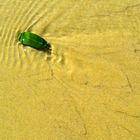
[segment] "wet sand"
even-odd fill
[[[0,140],[140,140],[140,40],[140,13],[140,3],[135,0],[129,0],[120,1],[110,0],[98,1],[94,0],[90,1],[79,0],[75,1],[71,0],[51,0],[53,1],[45,0],[25,0],[21,1],[17,0],[0,0]],[[49,55],[45,52],[38,51],[29,47],[25,47],[16,40],[19,32],[29,31],[38,34],[52,44],[52,54]]]

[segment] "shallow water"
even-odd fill
[[[140,20],[140,3],[136,0],[129,0],[119,1],[110,0],[98,1],[94,0],[90,1],[79,0],[75,1],[71,0],[51,0],[53,1],[45,0],[21,0],[6,0],[4,1],[0,0],[0,79],[0,139],[5,140],[72,140],[139,140],[140,138],[140,81],[140,47],[139,42]],[[29,47],[25,47],[16,40],[19,32],[29,31],[38,34],[52,44],[52,55],[39,51]]]

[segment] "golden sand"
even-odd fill
[[[140,2],[137,0],[83,0],[33,0],[0,0],[0,140],[140,140],[140,33]],[[45,52],[40,52],[29,47],[23,47],[23,45],[17,42],[17,34],[25,31],[29,31],[37,34],[49,41],[52,45],[52,53],[49,57]]]

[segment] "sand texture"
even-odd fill
[[[0,0],[0,140],[140,140],[140,0],[46,0]],[[45,52],[39,51],[21,44],[17,40],[18,34],[25,31],[29,31],[39,35],[52,44],[52,53],[50,56]]]

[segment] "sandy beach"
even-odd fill
[[[51,0],[4,0],[0,0],[0,140],[140,140],[140,33],[140,1],[136,0],[75,0]],[[52,51],[50,55],[45,52],[37,50],[27,46],[23,46],[17,39],[19,33],[27,31],[37,34],[49,42],[52,47]]]

